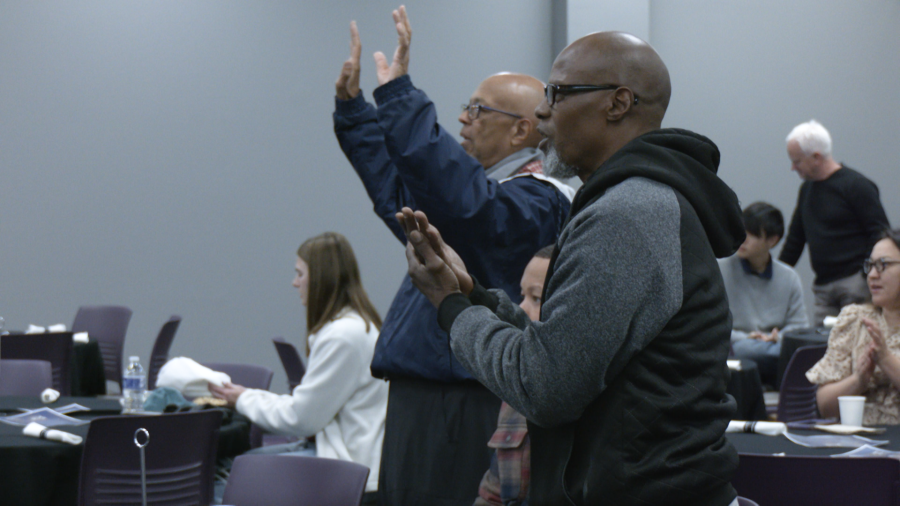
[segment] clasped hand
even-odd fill
[[[429,300],[437,308],[445,297],[453,293],[470,294],[474,286],[473,281],[461,259],[455,251],[445,243],[436,227],[428,222],[427,216],[421,211],[414,212],[405,206],[396,216],[407,237],[407,246],[406,253],[410,276],[413,283]]]
[[[405,7],[401,5],[398,9],[392,12],[393,18],[398,35],[398,46],[395,51],[392,62],[389,66],[385,56],[381,51],[374,53],[378,85],[383,85],[408,73],[409,59],[409,49],[411,41],[411,28]],[[349,100],[357,96],[360,91],[359,82],[361,45],[357,23],[353,20],[350,25],[351,37],[351,45],[350,58],[344,62],[342,69],[335,84],[337,98],[341,100]]]

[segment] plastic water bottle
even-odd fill
[[[146,376],[143,368],[140,363],[138,356],[129,356],[129,364],[124,372],[123,381],[123,413],[134,413],[141,412],[143,408],[144,396],[147,387]]]

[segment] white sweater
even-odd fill
[[[345,310],[338,318],[328,323],[318,332],[309,336],[310,353],[307,372],[291,395],[280,395],[257,389],[248,389],[237,399],[236,410],[272,433],[304,437],[316,435],[316,456],[351,461],[367,466],[370,470],[366,491],[376,491],[377,486],[387,404],[388,384],[371,376],[370,367],[379,331],[371,323],[367,333],[365,322],[356,311]]]

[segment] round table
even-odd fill
[[[776,379],[776,388],[780,389],[781,382],[786,368],[795,351],[802,346],[826,345],[830,334],[830,329],[822,327],[814,328],[800,329],[783,333],[778,364],[778,369]]]
[[[76,503],[77,497],[80,464],[83,445],[72,445],[29,437],[22,434],[22,427],[0,422],[0,503],[26,506],[60,505],[70,506]],[[250,422],[240,415],[229,413],[219,432],[218,458],[237,456],[250,449],[249,437]],[[88,420],[102,416],[112,416],[120,413],[121,405],[117,399],[74,397],[62,397],[50,406],[60,407],[74,402],[90,408],[91,412],[73,413],[72,417]],[[36,409],[44,406],[37,397],[0,396],[0,412],[5,416],[18,413],[17,408]],[[89,427],[88,423],[76,426],[53,427],[85,438]]]
[[[760,434],[744,433],[728,433],[726,437],[733,444],[740,454],[765,454],[769,455],[781,453],[791,456],[826,456],[848,452],[852,448],[810,448],[795,444],[782,435],[776,436],[769,436]],[[871,434],[861,433],[857,435],[876,440],[889,440],[888,444],[878,448],[895,451],[900,451],[900,426],[885,426],[886,431],[881,434]],[[830,433],[814,430],[801,430],[789,429],[789,432],[801,435],[825,435]]]

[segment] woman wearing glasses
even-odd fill
[[[900,229],[887,232],[875,245],[863,268],[872,297],[871,304],[853,304],[843,308],[831,332],[825,357],[806,373],[812,383],[818,384],[817,401],[820,414],[825,417],[838,417],[838,396],[863,394],[866,398],[863,425],[900,424]]]

